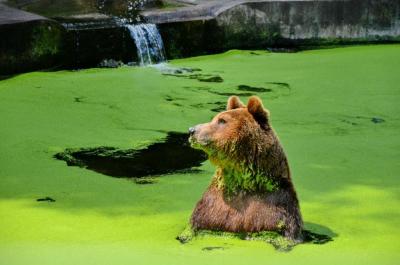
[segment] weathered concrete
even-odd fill
[[[7,3],[12,6],[29,12],[36,13],[49,18],[61,17],[94,13],[99,12],[120,16],[128,16],[131,10],[134,14],[136,9],[143,8],[157,7],[161,6],[161,0],[147,0],[143,6],[139,0],[50,0],[8,0]]]
[[[40,20],[49,20],[44,17],[31,13],[9,7],[5,5],[0,2],[0,25],[28,22]]]
[[[223,0],[221,1],[199,1],[196,6],[180,8],[173,10],[154,10],[141,13],[148,21],[158,24],[166,47],[167,56],[171,58],[191,56],[200,54],[216,52],[234,48],[265,48],[269,46],[287,47],[334,44],[400,41],[400,0],[313,0],[255,0],[251,1],[239,0]]]
[[[202,0],[204,1],[195,0],[189,1],[191,0],[182,1],[178,1],[186,4],[190,3],[193,5],[188,5],[184,7],[169,10],[159,9],[145,11],[140,13],[150,22],[156,24],[182,22],[189,21],[187,22],[198,20],[208,20],[216,18],[220,14],[229,9],[238,5],[243,4],[247,2],[263,2],[263,0],[248,1],[244,0]]]

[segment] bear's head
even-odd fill
[[[268,136],[271,129],[269,122],[269,112],[263,106],[261,99],[255,96],[250,97],[248,101],[247,106],[243,104],[237,96],[231,96],[228,100],[226,111],[219,113],[208,123],[200,124],[190,128],[189,131],[190,136],[189,141],[194,148],[202,149],[209,155],[210,161],[217,165],[225,164],[226,161],[237,162],[245,162],[241,160],[251,159],[251,156],[255,155],[260,147],[259,142],[268,142]]]

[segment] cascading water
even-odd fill
[[[163,42],[161,37],[155,24],[143,23],[145,24],[140,24],[132,25],[126,24],[125,26],[130,32],[130,34],[136,45],[138,58],[140,65],[146,65],[158,63],[165,61],[164,48]]]

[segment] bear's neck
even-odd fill
[[[290,183],[290,172],[286,156],[282,148],[279,143],[278,143],[266,149],[256,148],[253,151],[247,150],[244,157],[223,164],[224,165],[218,164],[215,179],[215,184],[224,189],[228,193],[236,193],[237,191],[260,192],[273,192]]]

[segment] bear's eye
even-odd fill
[[[221,118],[218,119],[218,124],[225,124],[226,122],[227,121]]]

